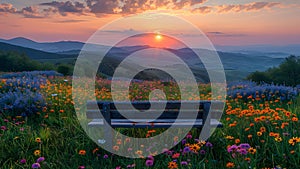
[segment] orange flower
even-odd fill
[[[262,136],[262,132],[257,132],[257,136]]]
[[[289,144],[293,145],[293,147],[296,143],[300,142],[300,138],[296,137],[292,137],[294,138],[289,139]]]
[[[200,146],[197,144],[193,144],[189,146],[190,150],[196,153],[197,152],[200,150]]]
[[[168,168],[171,169],[177,169],[178,167],[177,163],[173,161],[172,161],[168,163]]]
[[[79,153],[77,154],[82,155],[86,155],[86,151],[84,150],[79,150]]]
[[[250,161],[251,160],[248,156],[248,158],[243,159],[246,161]]]
[[[252,135],[251,134],[247,136],[249,138],[247,139],[252,139]]]
[[[229,124],[229,127],[235,127],[236,125],[236,123],[233,123]]]
[[[229,161],[226,165],[227,168],[233,168],[235,166],[234,163],[230,162]]]
[[[292,121],[297,122],[298,120],[298,118],[297,117],[293,117],[292,120]]]
[[[260,132],[263,132],[261,133],[266,132],[266,128],[265,127],[261,127],[260,130]]]
[[[235,139],[235,143],[237,144],[240,143],[240,139]]]
[[[93,150],[93,154],[94,154],[100,149],[96,148]]]
[[[41,138],[38,137],[34,140],[38,143],[41,143]]]
[[[249,153],[254,154],[256,153],[256,149],[252,147],[251,146],[248,150]]]
[[[114,147],[113,145],[113,150],[118,151],[119,150],[119,146],[115,145]]]
[[[274,137],[280,137],[279,133],[274,133]]]

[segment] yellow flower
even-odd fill
[[[197,144],[193,144],[189,146],[190,150],[194,152],[198,152],[200,150],[200,146]]]
[[[38,137],[34,140],[38,143],[42,142],[41,141],[41,138]]]
[[[256,149],[252,147],[251,146],[248,150],[249,153],[254,154],[256,153]]]
[[[226,139],[231,140],[233,140],[235,138],[231,136],[226,136]]]
[[[41,151],[39,150],[35,150],[34,153],[35,156],[39,156],[41,153]]]
[[[292,137],[294,138],[289,139],[289,144],[293,145],[293,147],[296,143],[300,142],[300,138],[296,137]]]
[[[281,142],[282,140],[282,138],[280,137],[275,137],[275,141],[277,142]]]
[[[257,132],[258,137],[259,136],[262,136],[262,132],[258,131],[260,132]]]

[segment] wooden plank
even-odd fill
[[[132,123],[129,121],[121,120],[112,120],[112,127],[115,128],[148,128],[167,128],[173,125],[174,127],[187,127],[193,125],[193,127],[203,127],[203,124],[201,119],[199,119],[194,123],[193,119],[192,121],[185,120],[187,121],[180,121],[176,123],[173,124],[174,121],[173,119],[173,122],[164,122],[164,121],[153,123],[139,122],[141,123]],[[102,119],[94,119],[87,125],[90,127],[92,127],[103,126],[104,124]],[[222,127],[222,123],[215,119],[211,119],[211,127]]]
[[[129,102],[121,101],[117,102],[103,101],[87,101],[87,109],[96,109],[98,108],[102,109],[102,105],[105,104],[110,103],[110,109],[112,110],[116,109],[115,103],[119,105],[117,106],[123,109],[129,109],[131,104],[133,106],[137,109],[142,109],[146,110],[150,108],[150,102],[148,101],[135,101]],[[202,109],[203,107],[203,103],[210,102],[208,101],[155,101],[151,102],[151,104],[153,107],[158,106],[165,104],[166,104],[165,110],[166,109],[176,109],[174,108],[180,109],[183,104],[186,107],[192,108],[193,107],[194,109],[198,108]]]
[[[133,119],[141,119],[148,118],[150,119],[155,118],[164,119],[164,118],[168,119],[177,118],[178,114],[179,115],[179,111],[169,110],[167,110],[162,113],[154,111],[142,112],[134,113],[136,112],[128,111],[125,110],[121,112],[123,113],[121,114],[119,111],[113,110],[114,111],[110,111],[111,117],[113,119],[121,119],[125,118],[122,114],[124,113],[128,117],[129,117]],[[181,110],[180,114],[181,113],[182,113],[180,116],[182,118],[202,118],[203,114],[203,110],[196,112],[196,114],[194,110]],[[93,119],[102,118],[99,112],[99,110],[87,110],[86,113],[88,119]]]

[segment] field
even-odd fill
[[[0,83],[0,165],[2,169],[19,168],[84,168],[88,169],[95,168],[119,169],[124,168],[147,168],[166,169],[187,168],[191,169],[218,168],[300,168],[300,124],[299,120],[300,112],[300,104],[299,89],[285,86],[267,85],[257,85],[251,82],[241,82],[228,85],[227,92],[226,106],[221,120],[224,125],[223,129],[219,127],[208,140],[197,140],[199,132],[194,129],[188,134],[184,140],[178,140],[175,135],[173,144],[177,144],[174,148],[156,156],[156,152],[152,152],[153,156],[143,157],[143,151],[151,152],[151,147],[140,146],[140,150],[134,152],[128,147],[128,153],[140,154],[141,159],[132,159],[121,157],[105,151],[92,142],[85,133],[79,123],[74,108],[72,97],[72,82],[70,77],[64,77],[52,72],[29,72],[25,73],[15,73],[1,76]],[[169,100],[176,100],[180,99],[176,85],[169,83],[144,81],[133,83],[130,91],[132,100],[145,100],[152,89],[163,89]],[[109,86],[110,80],[97,79],[95,97],[100,100],[111,100]],[[159,130],[132,129],[128,130],[120,129],[121,132],[125,132],[130,135],[138,133],[138,137],[150,137],[163,131]],[[208,84],[199,84],[201,96],[191,96],[191,100],[210,100],[210,89]],[[113,150],[117,151],[131,140],[120,140]]]

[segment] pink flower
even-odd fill
[[[154,161],[152,160],[146,160],[146,166],[148,167],[153,166]]]

